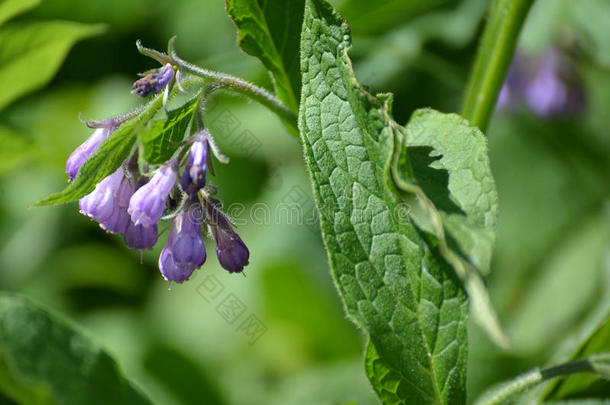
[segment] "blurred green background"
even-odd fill
[[[216,98],[206,120],[221,148],[233,160],[229,166],[216,165],[217,177],[212,179],[229,211],[244,223],[238,228],[252,255],[245,277],[228,274],[219,267],[210,242],[207,262],[189,282],[169,288],[155,265],[160,249],[140,255],[126,248],[120,237],[108,235],[79,213],[77,204],[29,209],[30,203],[65,186],[64,159],[91,133],[77,118],[100,119],[123,113],[139,103],[129,92],[137,73],[155,67],[154,62],[136,53],[135,40],[162,51],[171,35],[178,35],[177,48],[183,58],[205,67],[235,74],[269,87],[271,82],[259,61],[238,50],[235,30],[220,0],[48,0],[16,20],[56,19],[107,24],[105,34],[77,43],[50,84],[0,111],[0,123],[12,133],[0,141],[0,287],[5,290],[21,292],[66,314],[89,331],[117,360],[127,375],[159,404],[373,404],[377,401],[364,373],[362,361],[364,338],[346,319],[333,285],[317,224],[302,225],[283,217],[262,221],[252,220],[264,203],[275,213],[282,202],[298,200],[310,216],[313,202],[300,146],[269,111],[246,100],[224,95]],[[512,349],[502,352],[492,346],[474,324],[470,328],[469,395],[470,399],[491,383],[548,362],[581,328],[608,314],[610,283],[610,50],[607,42],[610,1],[538,0],[528,20],[519,48],[533,54],[555,44],[566,47],[575,61],[588,101],[584,112],[575,117],[539,118],[524,109],[496,115],[488,132],[491,163],[499,191],[500,211],[497,246],[489,282],[492,298],[513,341]],[[457,112],[489,4],[487,0],[439,0],[395,1],[337,0],[333,2],[350,23],[354,37],[352,55],[359,80],[376,92],[395,92],[394,116],[404,124],[414,109],[429,106],[447,112]],[[225,295],[234,294],[245,306],[243,317],[253,313],[267,329],[253,344],[236,323],[229,323],[215,310]],[[224,289],[219,297],[210,299],[201,288],[211,275]],[[234,141],[246,131],[254,141],[250,147]]]

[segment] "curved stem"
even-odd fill
[[[520,32],[528,12],[535,0],[494,0],[490,14],[469,80],[462,108],[462,115],[475,125],[485,132],[496,105],[497,99],[509,67]]]
[[[523,392],[547,380],[558,377],[563,377],[579,373],[593,373],[602,376],[606,376],[605,369],[606,365],[610,360],[610,353],[599,353],[592,355],[586,359],[569,362],[541,370],[537,368],[514,378],[514,379],[500,384],[487,391],[473,403],[476,405],[491,405],[502,404],[513,396]]]
[[[226,88],[239,94],[244,95],[256,101],[265,106],[298,131],[296,115],[289,109],[278,99],[268,91],[252,83],[237,77],[223,73],[208,70],[192,64],[180,58],[175,51],[175,37],[171,37],[168,46],[168,55],[155,51],[150,56],[158,60],[163,60],[167,57],[182,70],[205,79],[216,81],[214,90],[221,88]]]

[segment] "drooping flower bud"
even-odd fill
[[[180,182],[182,188],[187,194],[192,195],[196,194],[199,190],[205,186],[207,169],[207,162],[209,145],[206,136],[200,136],[192,143]]]
[[[168,197],[177,179],[176,166],[176,161],[172,160],[167,163],[158,169],[149,182],[138,189],[130,199],[128,211],[134,224],[137,225],[151,226],[157,223],[161,218],[165,210]]]
[[[109,122],[107,126],[97,128],[89,138],[72,152],[66,162],[66,168],[65,172],[69,175],[69,180],[73,180],[76,176],[81,166],[89,157],[93,155],[101,143],[116,129],[116,125],[112,124]]]
[[[249,251],[245,244],[239,236],[233,229],[225,214],[220,211],[218,203],[214,200],[207,206],[208,219],[210,228],[210,233],[215,244],[218,260],[222,267],[231,273],[237,273],[243,271],[243,269],[249,262]]]
[[[192,200],[187,203],[185,210],[179,214],[172,222],[168,240],[159,257],[159,267],[162,274],[166,280],[181,283],[187,280],[195,270],[202,266],[206,259],[206,255],[205,248],[201,232],[202,228],[201,211],[201,205],[197,200]]]
[[[130,220],[126,210],[126,203],[133,193],[134,189],[133,181],[126,176],[121,166],[117,171],[103,179],[96,187],[93,192],[80,199],[79,204],[81,213],[93,219],[99,223],[102,228],[111,233],[122,233],[126,230]]]
[[[136,94],[140,97],[145,97],[151,94],[159,93],[161,91],[167,86],[174,77],[174,71],[173,67],[170,63],[166,63],[158,72],[149,74],[134,82],[132,93]]]

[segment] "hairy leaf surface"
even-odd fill
[[[0,297],[0,389],[8,396],[19,403],[35,405],[50,404],[152,404],[149,400],[127,381],[112,358],[87,336],[75,330],[69,323],[28,300],[22,297],[2,293]]]
[[[365,92],[356,82],[347,53],[351,41],[346,24],[327,3],[321,0],[308,0],[306,6],[301,49],[303,80],[299,124],[320,217],[324,242],[329,255],[332,273],[350,317],[367,332],[376,352],[367,359],[369,375],[378,393],[383,389],[378,382],[383,379],[374,370],[392,369],[400,379],[394,383],[402,401],[412,404],[464,404],[465,361],[467,348],[466,329],[467,307],[465,294],[453,272],[433,245],[429,245],[422,234],[409,221],[406,208],[393,184],[390,171],[394,148],[395,131],[403,130],[389,118],[389,97],[377,99]]]

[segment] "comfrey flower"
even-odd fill
[[[161,218],[165,209],[168,197],[177,179],[177,161],[171,160],[157,170],[150,181],[135,192],[131,198],[129,205],[128,211],[134,224],[137,225],[151,226],[157,223]]]
[[[111,233],[124,233],[130,223],[130,219],[127,211],[127,207],[130,198],[134,191],[134,186],[133,181],[126,176],[122,166],[119,169],[96,185],[94,191],[79,200],[80,212],[98,222],[102,228]]]
[[[575,73],[572,63],[566,56],[555,49],[550,49],[544,53],[539,63],[535,72],[529,81],[525,94],[527,103],[534,113],[541,116],[549,116],[578,112],[584,105],[584,96],[582,88]]]
[[[92,192],[79,200],[80,212],[96,221],[109,233],[121,234],[129,248],[138,250],[153,249],[160,235],[167,227],[160,228],[159,221],[170,220],[168,240],[158,259],[159,268],[166,281],[181,283],[185,281],[207,260],[202,232],[203,227],[214,241],[219,262],[229,273],[240,273],[249,262],[249,250],[234,230],[228,217],[221,210],[221,203],[213,197],[218,193],[213,185],[207,184],[208,166],[213,176],[211,154],[220,163],[227,164],[230,160],[220,152],[211,133],[204,127],[203,108],[189,109],[191,117],[184,117],[185,122],[193,122],[191,127],[184,128],[185,133],[175,135],[189,138],[186,142],[169,142],[161,137],[151,140],[152,146],[141,153],[141,144],[124,143],[126,147],[108,151],[108,165],[129,148],[134,150],[117,170],[108,176],[107,165],[100,165],[97,169],[106,176],[97,184]],[[87,126],[96,129],[90,137],[71,154],[66,163],[66,170],[71,180],[75,179],[81,166],[115,130],[133,118],[137,126],[146,125],[161,107],[160,103],[154,101],[122,115],[105,121],[86,121]],[[186,93],[180,82],[183,66],[176,56],[172,39],[168,43],[168,54],[145,48],[138,42],[138,50],[160,62],[163,66],[134,83],[132,93],[142,97],[163,91],[162,106],[167,113],[167,103],[173,95],[172,90],[174,85]],[[171,147],[171,154],[149,177],[142,172],[148,170],[148,165],[161,163],[156,151],[162,141],[164,150]],[[200,92],[196,101],[202,106],[209,94],[208,90]],[[121,142],[123,137],[117,135],[116,141]]]
[[[187,280],[195,270],[202,266],[206,259],[206,254],[202,234],[201,204],[195,199],[190,199],[185,209],[173,219],[168,240],[159,257],[159,267],[162,274],[165,279],[171,282],[181,283]]]
[[[219,210],[219,202],[216,200],[212,200],[207,207],[210,234],[216,246],[217,257],[222,267],[231,273],[237,273],[243,271],[243,269],[249,262],[249,251],[245,244],[233,229],[226,215]]]
[[[190,148],[188,156],[180,182],[182,188],[187,194],[192,195],[196,194],[201,189],[205,186],[207,169],[208,152],[209,146],[207,136],[207,131],[205,131],[195,136]]]
[[[158,228],[156,224],[150,226],[136,225],[130,218],[129,223],[124,233],[124,239],[129,248],[139,250],[152,249],[156,243],[158,238]],[[137,189],[140,188],[148,182],[148,179],[143,175],[138,182]]]
[[[146,97],[151,94],[159,93],[161,91],[171,82],[174,77],[174,68],[170,63],[166,63],[158,72],[148,74],[135,82],[133,85],[132,93],[137,95],[140,97]]]
[[[65,171],[68,175],[70,180],[74,179],[83,163],[91,156],[93,155],[103,141],[108,138],[111,133],[117,128],[118,124],[116,119],[111,119],[106,121],[101,122],[90,137],[73,151],[66,162],[66,169]]]
[[[522,53],[516,53],[505,82],[499,95],[497,106],[498,110],[512,110],[523,104],[527,105],[532,112],[539,116],[546,117],[578,113],[585,105],[585,98],[583,89],[572,62],[566,55],[556,48],[550,48],[541,55],[535,56],[529,56]]]

